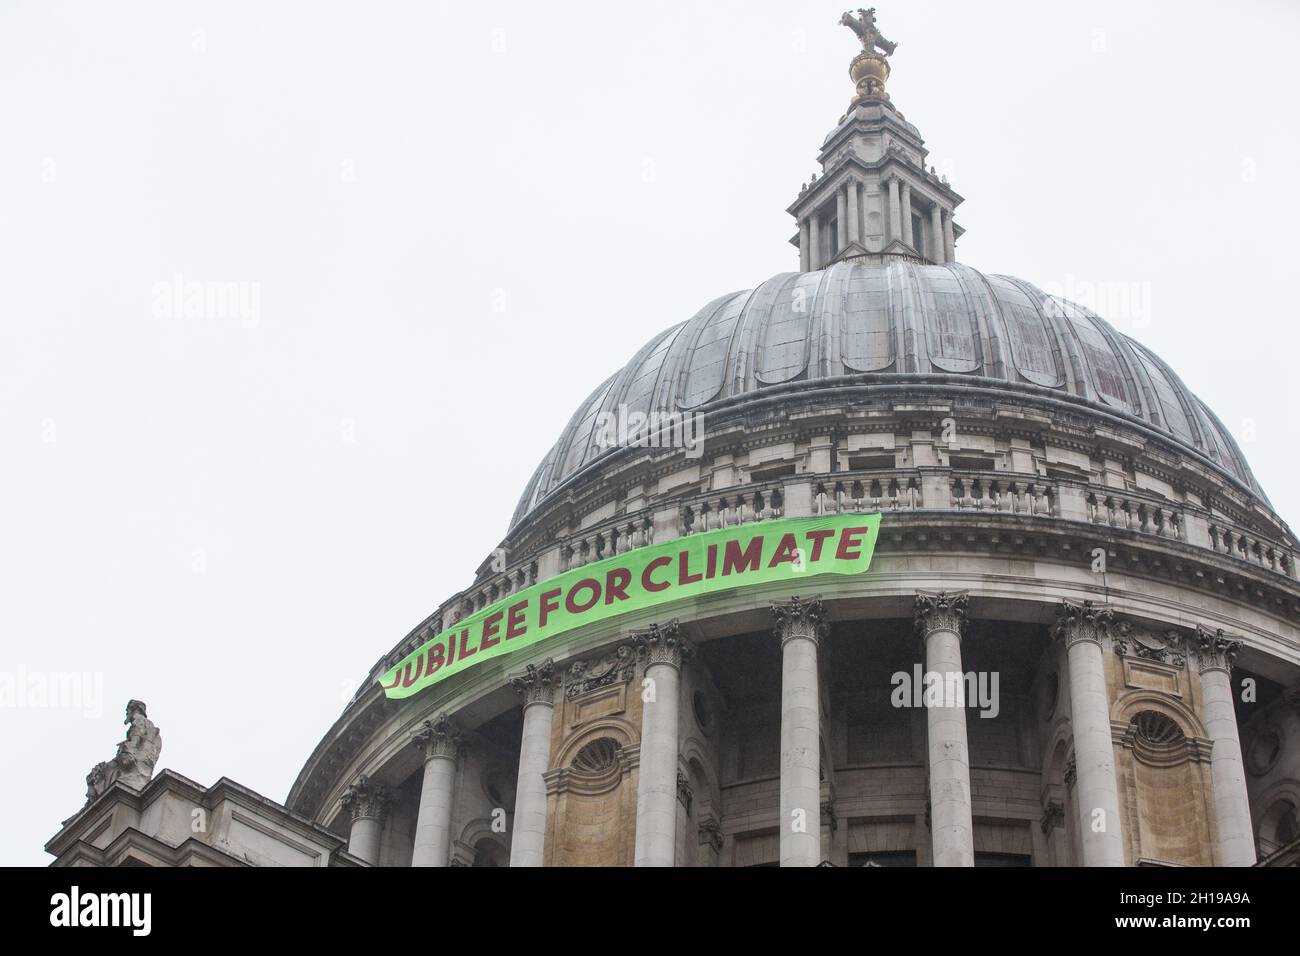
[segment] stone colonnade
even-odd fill
[[[799,221],[800,270],[804,272],[820,270],[829,265],[844,250],[854,243],[866,250],[866,222],[863,214],[866,184],[850,177],[835,189],[835,231],[823,241],[823,218],[821,209],[814,210]],[[929,234],[926,241],[914,232],[912,187],[910,181],[892,173],[879,184],[884,205],[885,245],[892,241],[901,241],[932,262],[941,264],[955,261],[955,242],[951,211],[932,199],[928,204]]]
[[[1103,643],[1113,617],[1109,606],[1065,601],[1059,605],[1053,633],[1065,648],[1073,746],[1072,764],[1083,866],[1123,866],[1125,860]],[[966,593],[917,592],[914,609],[920,659],[943,695],[927,701],[927,755],[933,863],[937,866],[973,866],[975,853],[961,645],[966,621]],[[829,625],[821,601],[796,599],[771,605],[782,658],[780,711],[779,852],[782,866],[814,866],[820,863],[822,716],[818,656]],[[694,654],[674,620],[633,635],[644,676],[634,859],[637,866],[674,866],[678,805],[678,736],[682,667]],[[1222,864],[1243,867],[1255,863],[1254,841],[1229,673],[1238,645],[1218,632],[1200,631],[1196,642],[1207,733],[1212,741],[1211,767]],[[541,866],[545,858],[547,793],[543,775],[549,770],[556,680],[553,661],[547,660],[510,680],[522,701],[523,723],[510,860],[511,866]],[[452,842],[451,823],[455,776],[466,738],[453,720],[446,713],[422,724],[413,739],[425,760],[412,866],[447,866]],[[351,820],[350,853],[370,865],[378,865],[382,829],[392,798],[388,790],[363,776],[345,792],[342,803]]]

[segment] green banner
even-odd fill
[[[575,569],[518,592],[478,612],[430,640],[379,678],[387,697],[400,700],[478,664],[516,652],[575,629],[631,612],[732,589],[781,581],[804,583],[808,578],[825,574],[860,574],[869,568],[878,534],[881,514],[829,516],[761,522],[692,536],[643,547]]]

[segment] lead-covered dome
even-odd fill
[[[514,515],[512,526],[579,472],[618,450],[602,445],[596,426],[602,414],[705,412],[772,389],[791,394],[832,383],[884,384],[901,379],[997,388],[1060,395],[1156,430],[1185,450],[1203,458],[1260,498],[1265,497],[1239,449],[1219,420],[1158,357],[1089,310],[1046,293],[1022,279],[981,273],[960,263],[927,264],[896,258],[884,263],[841,262],[819,271],[777,274],[754,290],[725,295],[707,304],[694,317],[657,335],[623,368],[599,386],[574,415],[530,481]]]

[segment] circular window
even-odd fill
[[[502,768],[494,767],[486,772],[482,779],[483,789],[494,807],[500,807],[512,812],[514,804],[514,784],[508,772]]]
[[[1253,775],[1260,776],[1271,770],[1280,757],[1282,746],[1281,736],[1277,729],[1269,727],[1255,735],[1247,747],[1245,757],[1248,768]]]

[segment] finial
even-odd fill
[[[890,74],[890,66],[887,58],[895,52],[898,45],[885,39],[876,27],[875,8],[859,9],[856,19],[849,11],[843,14],[840,24],[849,27],[861,41],[863,51],[851,62],[850,75],[855,84],[857,94],[850,106],[850,110],[866,101],[890,101],[885,86]]]

